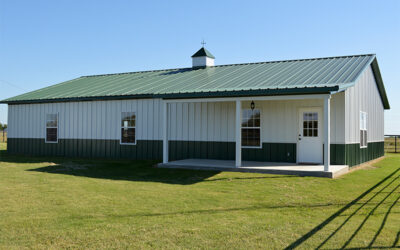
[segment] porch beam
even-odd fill
[[[163,163],[168,163],[168,155],[169,151],[168,146],[168,103],[164,101],[163,104]]]
[[[313,94],[311,95],[293,95],[271,96],[267,96],[241,97],[233,98],[229,97],[223,98],[203,98],[181,99],[164,99],[165,102],[170,103],[176,103],[197,102],[234,102],[238,100],[243,101],[250,101],[277,100],[293,100],[314,99],[322,99],[326,98],[329,94]]]
[[[240,100],[236,100],[236,113],[235,132],[235,142],[236,146],[235,163],[235,167],[241,167],[242,163],[241,162],[242,158],[241,142],[242,138],[241,137],[241,102]]]
[[[329,171],[330,169],[330,102],[331,96],[329,95],[324,98],[324,171]]]

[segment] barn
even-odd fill
[[[336,165],[353,166],[384,156],[384,110],[390,108],[376,57],[372,54],[223,65],[214,65],[214,57],[204,46],[192,56],[192,67],[172,69],[85,76],[0,101],[8,105],[8,152],[14,154],[54,156],[146,159],[160,160],[165,164],[192,159],[230,162],[235,169],[244,166],[244,162],[259,162],[283,164],[319,166],[327,173]]]

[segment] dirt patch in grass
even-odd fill
[[[361,164],[357,166],[352,167],[349,171],[350,172],[351,172],[363,169],[364,170],[370,170],[378,168],[379,167],[373,166],[377,163],[385,158],[385,156],[382,156],[382,157],[366,162]]]

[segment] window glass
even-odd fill
[[[303,137],[318,137],[318,112],[304,112],[303,115]]]
[[[135,143],[135,128],[121,128],[121,143]]]
[[[46,117],[46,137],[45,141],[48,142],[58,142],[58,114],[47,114]]]
[[[260,110],[258,109],[250,110],[252,109],[244,109],[242,112],[242,146],[249,147],[257,147],[261,146],[260,137],[260,129],[261,125],[260,114]]]
[[[57,128],[46,128],[46,141],[49,142],[57,142]]]
[[[360,115],[360,147],[366,147],[368,146],[367,141],[367,117],[368,117],[366,112],[362,112],[361,110]]]
[[[136,124],[136,116],[134,112],[122,112],[121,117],[121,143],[126,144],[135,144],[136,142],[136,138],[135,134],[136,130],[135,126]]]

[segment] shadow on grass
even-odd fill
[[[114,180],[137,181],[144,182],[157,182],[170,184],[191,185],[203,181],[219,173],[216,171],[201,171],[185,170],[163,169],[158,169],[153,166],[154,162],[148,161],[135,161],[131,163],[121,162],[117,162],[113,162],[94,164],[76,164],[76,162],[64,162],[59,164],[27,170],[30,171],[57,174],[69,175],[92,178],[96,178]]]
[[[398,175],[400,168],[399,168],[370,188],[355,199],[340,209],[324,221],[284,249],[293,249],[302,245],[302,244],[324,228],[334,220],[356,204],[360,204],[360,206],[354,211],[348,215],[345,215],[346,219],[317,246],[316,249],[320,249],[335,235],[345,226],[352,217],[356,215],[360,216],[360,210],[367,205],[374,205],[364,217],[359,225],[346,241],[339,249],[352,249],[347,247],[363,227],[372,214],[373,215],[378,208],[378,207],[385,203],[386,199],[390,196],[397,193],[400,186],[400,181],[396,186],[396,184],[400,179],[400,175]],[[377,231],[371,240],[368,246],[354,249],[388,249],[397,247],[398,241],[399,243],[400,231],[397,235],[395,240],[391,246],[373,246],[377,238],[386,224],[388,216],[391,214],[392,209],[400,199],[399,195],[391,204],[384,217]],[[372,203],[372,200],[381,194],[386,194],[383,199],[376,203]],[[373,194],[370,198],[365,201],[360,201],[369,194]],[[390,191],[384,190],[394,184],[395,184],[394,188],[390,188]],[[389,183],[384,184],[387,180]]]
[[[50,157],[32,157],[13,155],[8,155],[5,150],[0,150],[0,162],[15,163],[51,163],[51,165],[27,170],[28,171],[78,176],[82,177],[97,178],[115,180],[137,181],[152,182],[158,182],[170,184],[188,185],[200,182],[243,180],[264,179],[297,177],[295,176],[278,176],[268,175],[264,176],[224,178],[208,179],[220,173],[220,171],[192,170],[178,169],[172,169],[156,168],[157,161],[145,160],[86,159],[82,158]]]
[[[147,161],[120,162],[115,161],[113,162],[93,165],[77,164],[74,162],[66,162],[54,165],[27,170],[29,171],[42,172],[56,174],[64,174],[83,177],[119,180],[149,182],[158,182],[170,184],[190,185],[200,182],[225,181],[263,179],[296,177],[294,176],[276,176],[254,177],[241,178],[241,177],[209,179],[207,179],[220,173],[220,171],[190,170],[180,169],[164,169],[154,167],[155,162]]]

